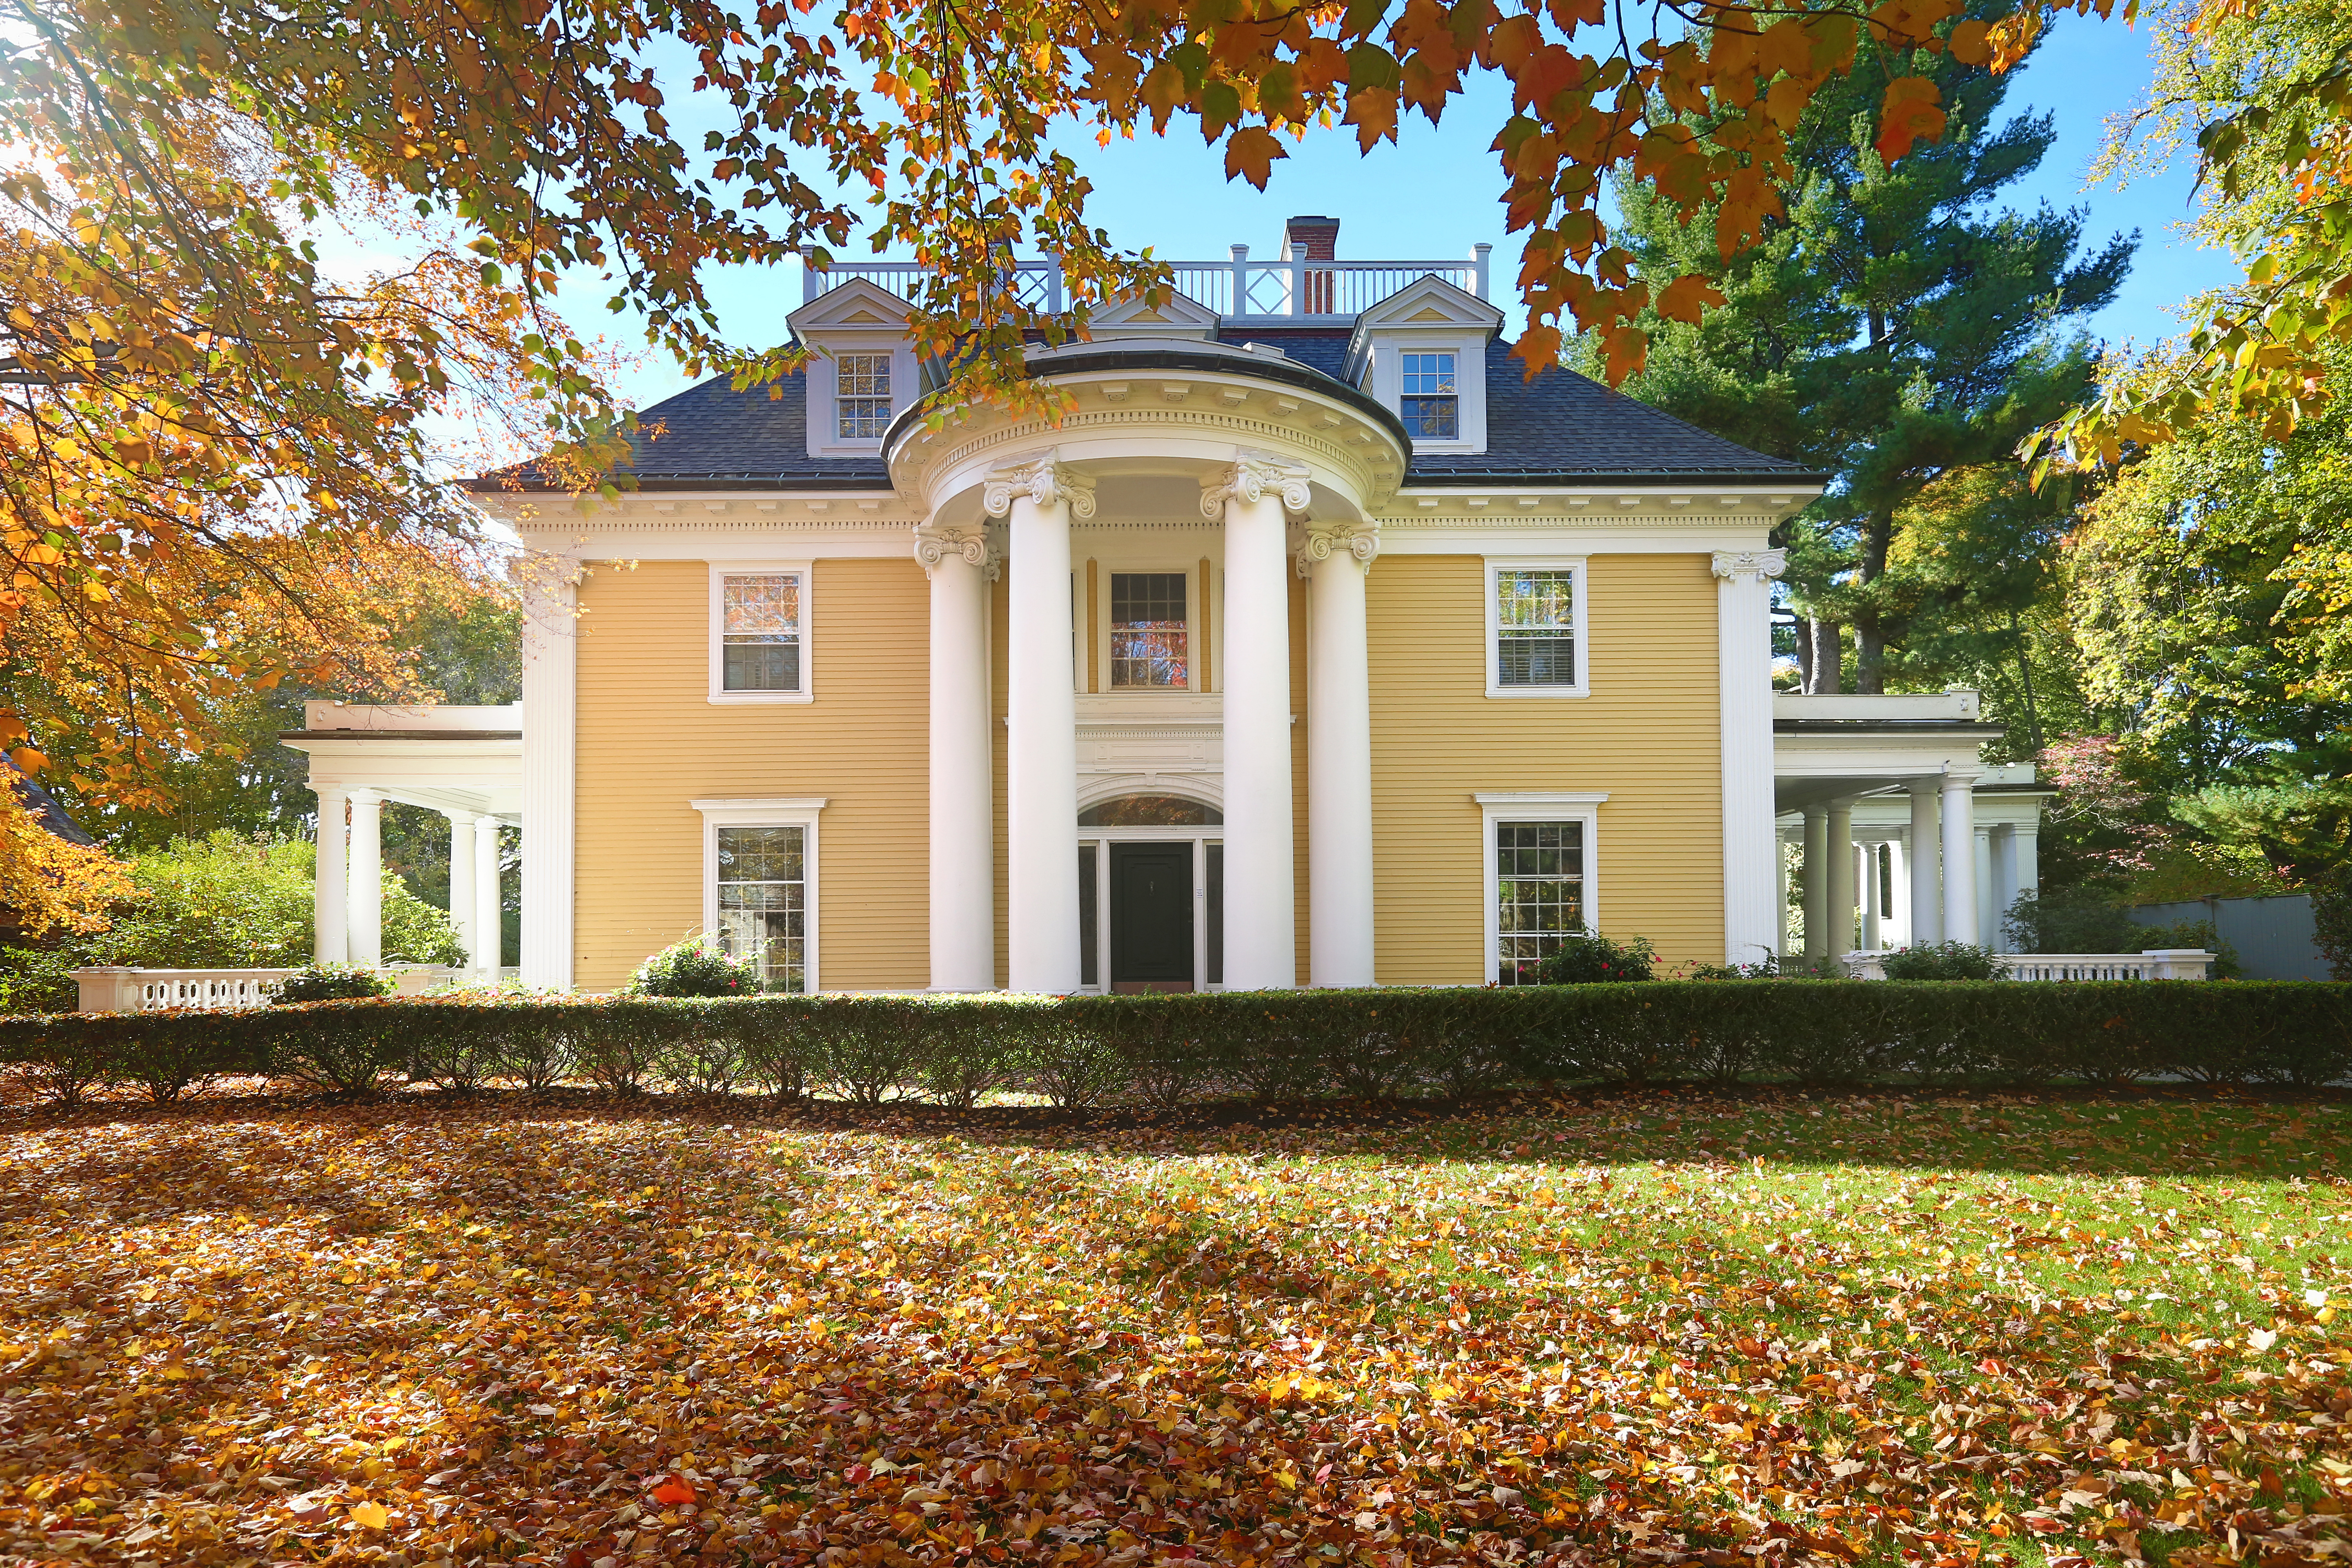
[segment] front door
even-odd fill
[[[1192,843],[1109,843],[1111,991],[1188,991],[1193,988],[1192,850]]]

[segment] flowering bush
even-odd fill
[[[761,990],[755,960],[727,954],[713,934],[695,934],[646,958],[623,986],[624,994],[650,996],[713,997],[751,995]]]
[[[1591,931],[1569,934],[1556,950],[1545,958],[1538,971],[1539,983],[1549,984],[1612,983],[1653,980],[1656,952],[1649,940],[1638,936],[1619,941]]]
[[[1933,981],[1989,981],[1997,978],[1998,968],[1993,950],[1957,940],[1899,949],[1885,955],[1884,968],[1888,980]]]

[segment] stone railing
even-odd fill
[[[79,1013],[118,1013],[177,1009],[231,1010],[268,1005],[294,969],[146,969],[125,967],[92,967],[71,972],[79,987]],[[471,972],[443,965],[399,964],[385,966],[395,981],[394,995],[420,995],[436,987],[473,978]]]
[[[2200,950],[2147,950],[2137,953],[1998,954],[1994,961],[2005,978],[2012,981],[2198,980],[2207,979],[2216,954]],[[1849,973],[1856,979],[1885,980],[1885,960],[1892,950],[1851,952],[1843,959]]]

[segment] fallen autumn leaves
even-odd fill
[[[2350,1111],[2336,1103],[1622,1098],[1410,1125],[994,1133],[947,1118],[844,1127],[734,1103],[719,1110],[415,1095],[344,1108],[220,1101],[167,1113],[117,1107],[0,1122],[0,1553],[12,1562],[735,1563],[1840,1563],[2301,1562],[2346,1557],[2352,1476]]]

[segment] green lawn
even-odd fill
[[[843,1126],[845,1114],[415,1095],[340,1110],[240,1101],[0,1121],[0,1560],[543,1562],[1022,1563],[1795,1562],[2280,1563],[2352,1556],[2352,1103],[2201,1099],[1696,1098],[1531,1101],[1491,1116],[1196,1131],[1097,1127],[1018,1134],[921,1110]]]

